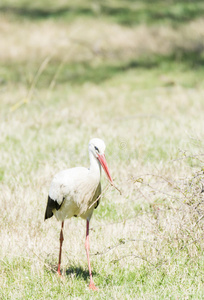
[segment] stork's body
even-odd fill
[[[51,184],[49,191],[47,206],[45,214],[45,219],[52,217],[53,213],[58,220],[62,221],[62,225],[60,237],[60,248],[58,269],[58,273],[61,275],[60,269],[62,245],[63,241],[63,230],[64,220],[73,216],[82,218],[87,220],[86,235],[86,239],[85,246],[87,254],[90,278],[90,283],[89,287],[95,291],[96,288],[93,282],[89,257],[89,224],[93,211],[98,205],[100,200],[101,188],[100,180],[101,178],[101,164],[110,181],[112,181],[106,162],[104,153],[105,149],[105,145],[103,141],[99,139],[92,139],[89,143],[90,169],[79,167],[73,168],[62,171],[55,175]]]

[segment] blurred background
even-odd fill
[[[135,89],[139,81],[137,72],[146,71],[155,79],[153,73],[157,70],[156,76],[160,76],[160,86],[182,84],[187,84],[192,87],[199,84],[202,77],[203,49],[203,15],[204,9],[202,1],[121,1],[61,1],[56,2],[47,0],[34,2],[17,0],[13,1],[2,0],[0,8],[1,18],[1,84],[4,85],[11,81],[17,84],[23,83],[28,85],[32,83],[37,72],[42,71],[34,86],[40,88],[56,84],[83,84],[87,82],[99,83],[125,73],[136,77]],[[193,69],[198,72],[194,79],[190,74],[177,78],[171,76],[172,72],[189,72]],[[150,83],[146,79],[146,88]],[[9,71],[12,65],[12,72]]]

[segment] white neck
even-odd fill
[[[89,169],[92,174],[94,174],[94,176],[98,177],[100,181],[101,173],[101,165],[99,161],[94,155],[91,151],[89,151],[90,163],[90,167]]]

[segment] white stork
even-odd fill
[[[93,210],[99,205],[101,192],[101,166],[102,166],[110,182],[113,183],[107,164],[104,153],[105,149],[105,144],[102,139],[95,138],[90,140],[89,145],[90,168],[79,167],[67,169],[56,174],[53,179],[50,186],[46,210],[45,213],[45,220],[55,215],[58,220],[62,221],[60,236],[60,248],[59,253],[58,274],[61,275],[60,269],[63,238],[63,232],[64,220],[73,216],[82,218],[86,220],[86,234],[85,247],[87,255],[90,280],[89,288],[96,291],[97,289],[93,281],[89,256],[89,223],[93,213]]]

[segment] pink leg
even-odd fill
[[[62,248],[62,244],[64,239],[63,235],[63,231],[64,221],[63,221],[61,226],[60,239],[60,246],[59,255],[58,270],[57,271],[60,276],[61,276],[60,266],[61,264],[61,260]]]
[[[90,250],[89,241],[89,222],[87,219],[86,230],[86,236],[85,247],[87,255],[88,262],[88,266],[89,270],[90,280],[89,289],[94,290],[98,290],[98,289],[95,285],[93,281],[91,268],[89,256],[89,248]]]

